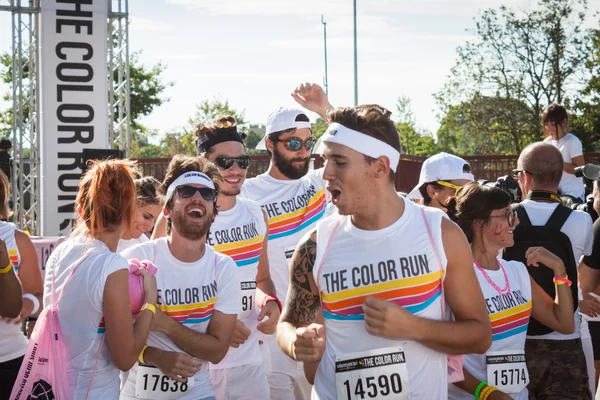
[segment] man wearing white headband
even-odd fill
[[[398,196],[394,184],[400,149],[399,136],[388,110],[375,104],[333,110],[327,115],[332,123],[322,139],[325,162],[323,176],[339,214],[325,218],[301,240],[292,258],[291,282],[277,334],[279,347],[293,359],[312,363],[320,361],[316,374],[313,399],[351,399],[357,396],[428,399],[447,399],[447,354],[484,353],[491,343],[491,328],[482,294],[473,269],[470,248],[460,228],[436,210],[421,207]],[[315,322],[320,310],[324,318],[324,326]],[[446,304],[453,311],[455,322],[446,314]]]
[[[235,262],[228,256],[218,253],[206,243],[209,230],[217,213],[216,198],[223,180],[216,167],[204,158],[177,156],[171,162],[161,189],[165,197],[164,215],[167,219],[168,236],[127,249],[122,254],[126,259],[151,260],[157,267],[158,302],[155,318],[145,347],[139,357],[139,361],[131,370],[121,393],[121,399],[214,399],[208,369],[209,362],[218,363],[225,357],[235,329],[237,314],[241,312],[240,300],[241,292]]]

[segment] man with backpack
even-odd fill
[[[562,154],[552,145],[539,142],[526,147],[520,155],[513,175],[517,178],[525,199],[515,207],[520,222],[514,231],[515,246],[504,250],[504,259],[524,261],[526,249],[533,246],[542,246],[551,251],[563,260],[571,286],[574,305],[578,305],[578,285],[577,266],[582,255],[590,255],[592,247],[592,220],[586,212],[572,210],[562,205],[557,194],[563,168]],[[588,374],[582,342],[579,311],[574,308],[575,332],[567,335],[556,332],[536,321],[533,315],[529,325],[525,352],[530,381],[528,388],[532,399],[591,399]],[[556,296],[552,272],[546,268],[528,266],[530,276],[552,297]]]

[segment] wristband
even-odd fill
[[[149,303],[145,303],[140,310],[140,312],[145,311],[143,310],[148,310],[152,312],[153,316],[157,315],[156,314],[156,309],[154,305]]]
[[[138,361],[143,364],[145,364],[144,358],[143,357],[145,352],[148,347],[149,346],[145,345],[144,346],[140,354],[139,353]]]
[[[4,274],[9,272],[13,267],[12,261],[9,258],[9,264],[5,267],[1,269],[0,270],[0,274]]]
[[[557,285],[567,284],[570,287],[572,284],[572,280],[571,282],[568,278],[560,276],[556,276],[553,278],[553,282]]]
[[[474,400],[479,400],[479,395],[484,386],[488,385],[487,384],[487,382],[483,381],[477,386],[475,393],[474,394]]]
[[[38,299],[35,295],[28,293],[27,293],[22,296],[24,300],[25,299],[28,299],[32,301],[33,303],[33,308],[30,314],[35,314],[39,311],[40,307],[40,303]]]
[[[497,388],[492,386],[487,386],[489,387],[485,389],[489,389],[490,390],[486,391],[485,395],[482,396],[481,400],[487,400],[488,398],[493,392],[498,390]]]
[[[282,309],[282,305],[280,301],[275,295],[268,294],[264,297],[261,307],[262,308],[268,303],[274,301],[272,302],[276,302],[279,308],[281,314]]]

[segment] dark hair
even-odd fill
[[[239,136],[240,140],[237,140],[243,144],[247,136],[245,132],[238,131],[237,122],[235,117],[230,115],[218,115],[212,125],[208,125],[203,122],[198,122],[194,128],[193,133],[196,138],[195,142],[198,150],[198,154],[210,154],[213,150],[214,144],[217,144],[224,140],[229,141],[227,137],[219,141],[218,136],[223,136],[227,135],[231,138]]]
[[[149,177],[142,177],[135,180],[137,199],[137,204],[142,207],[150,205],[162,205],[163,200],[161,194],[160,196],[159,189],[161,184],[158,180],[153,177],[147,176]]]
[[[419,187],[419,191],[424,200],[424,204],[427,205],[431,203],[432,199],[429,195],[427,191],[427,186],[432,185],[437,192],[445,187],[437,183],[437,181],[433,181],[431,182],[427,182]],[[464,173],[471,173],[471,166],[466,162],[463,166],[462,171]],[[442,180],[445,182],[452,183],[448,180]]]
[[[348,128],[352,129],[379,140],[391,146],[400,153],[401,149],[400,137],[394,123],[390,117],[392,113],[388,110],[378,105],[372,104],[367,104],[354,107],[338,108],[330,111],[328,116],[331,121],[338,123]],[[390,168],[390,179],[393,183],[395,179],[395,172]],[[369,164],[375,161],[373,158],[365,155],[364,157]]]
[[[12,147],[12,141],[7,138],[1,138],[0,141],[0,149],[7,150],[7,151],[11,149]]]
[[[481,185],[475,181],[467,184],[457,191],[456,196],[450,199],[447,205],[447,214],[451,220],[457,223],[466,235],[468,242],[472,244],[475,236],[474,224],[476,220],[485,221],[483,226],[487,226],[491,212],[495,210],[504,208],[511,204],[511,197],[509,193],[499,188],[486,185]]]
[[[558,124],[560,124],[565,121],[569,119],[567,110],[564,106],[554,102],[547,106],[544,110],[542,114],[542,125],[545,125],[546,122],[552,122]]]

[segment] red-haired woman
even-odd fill
[[[22,231],[16,229],[15,225],[6,221],[12,214],[8,206],[9,188],[9,183],[5,174],[0,171],[0,220],[0,240],[6,244],[6,249],[10,262],[0,264],[1,270],[6,270],[11,265],[21,281],[23,300],[20,315],[16,318],[0,318],[0,398],[5,399],[9,398],[15,380],[27,349],[28,342],[21,329],[22,323],[26,320],[29,335],[33,330],[35,320],[41,309],[40,305],[43,289],[43,284],[35,249],[28,235]]]
[[[144,280],[145,302],[136,321],[133,325],[129,297],[128,261],[115,252],[120,238],[131,223],[135,211],[136,191],[132,173],[133,164],[128,161],[112,160],[94,163],[82,178],[76,202],[78,217],[72,236],[53,252],[47,263],[44,296],[44,304],[48,304],[51,298],[52,277],[55,277],[55,292],[59,293],[73,269],[77,268],[66,285],[58,310],[60,326],[68,348],[67,369],[70,391],[75,399],[115,399],[119,397],[119,370],[126,371],[133,366],[144,346],[153,316],[157,299],[156,280],[145,271],[141,270]]]

